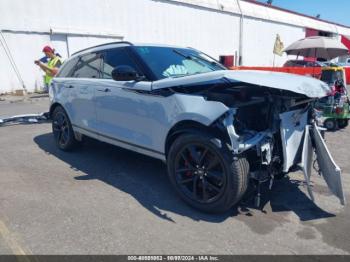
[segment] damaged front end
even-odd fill
[[[286,90],[260,86],[248,83],[234,83],[208,90],[203,94],[207,100],[218,101],[223,103],[230,108],[225,114],[213,124],[226,134],[228,146],[234,157],[246,157],[250,164],[250,175],[258,184],[258,189],[256,201],[256,205],[260,206],[260,184],[269,180],[271,189],[274,179],[299,168],[303,171],[310,198],[314,200],[310,181],[312,165],[316,157],[319,168],[319,172],[325,180],[331,192],[339,199],[341,204],[345,205],[345,200],[342,187],[340,168],[336,165],[325,143],[315,120],[314,104],[318,98]]]
[[[153,85],[153,91],[168,90],[172,93],[200,96],[206,100],[218,102],[226,106],[227,111],[213,122],[210,126],[215,130],[219,129],[224,138],[225,143],[235,158],[244,157],[249,161],[250,169],[250,177],[261,183],[269,180],[271,187],[275,177],[280,177],[298,167],[303,170],[310,197],[313,198],[310,182],[311,170],[315,154],[320,169],[319,173],[323,176],[331,192],[339,198],[341,204],[345,204],[342,187],[340,169],[334,162],[320,133],[320,129],[315,122],[316,114],[314,107],[317,100],[327,96],[331,90],[327,84],[314,78],[275,72],[244,70],[225,70],[174,79],[165,79]]]

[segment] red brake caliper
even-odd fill
[[[188,177],[191,177],[192,175],[191,171],[188,171],[184,174]],[[186,160],[185,159],[185,164],[186,168],[190,168],[189,162]]]

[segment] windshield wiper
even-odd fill
[[[171,74],[167,75],[163,75],[163,76],[171,78],[176,78],[190,75],[188,74]]]

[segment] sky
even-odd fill
[[[273,0],[273,5],[301,13],[312,16],[317,16],[315,15],[320,14],[320,18],[326,20],[345,25],[350,26],[350,0]],[[267,3],[267,0],[259,0],[259,2]]]

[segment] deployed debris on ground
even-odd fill
[[[0,126],[8,124],[23,123],[36,123],[43,122],[49,120],[49,113],[47,112],[43,113],[37,114],[27,114],[17,115],[5,118],[0,118]]]

